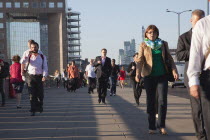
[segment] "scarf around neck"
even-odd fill
[[[147,46],[151,47],[152,49],[159,50],[157,49],[161,48],[162,44],[163,44],[162,40],[158,38],[154,41],[148,40],[150,39],[145,38],[144,41],[145,42]]]

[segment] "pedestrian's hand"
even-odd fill
[[[193,96],[193,97],[198,99],[200,96],[200,86],[198,85],[194,85],[190,87],[190,95]]]
[[[135,68],[135,66],[131,66],[133,67],[130,69],[134,70]]]
[[[42,80],[43,83],[46,79],[46,77],[43,77]]]
[[[98,64],[101,64],[101,61],[98,61]]]
[[[140,82],[140,75],[136,75],[135,80],[137,81],[135,82]]]
[[[173,71],[173,75],[175,80],[178,80],[179,78],[179,76],[177,72]]]

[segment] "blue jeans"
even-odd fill
[[[116,94],[116,86],[117,80],[117,76],[112,76],[111,79],[112,83],[111,88],[111,92],[112,94]]]
[[[144,84],[147,96],[147,109],[149,125],[149,129],[152,130],[156,130],[156,110],[157,108],[158,110],[158,119],[157,126],[160,128],[165,128],[165,124],[167,109],[167,101],[168,87],[168,83],[167,79],[165,75],[161,76],[146,76],[144,79]],[[158,97],[157,102],[158,100],[158,105],[156,109],[156,92],[157,91],[158,93]]]

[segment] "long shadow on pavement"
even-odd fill
[[[35,117],[29,116],[29,106],[28,95],[24,95],[22,103],[23,108],[18,110],[15,108],[15,104],[16,100],[7,100],[6,108],[0,108],[0,140],[12,140],[16,139],[25,140],[40,140],[53,139],[60,140],[64,139],[71,140],[79,139],[90,140],[97,140],[97,127],[96,120],[93,108],[92,98],[88,95],[84,94],[85,90],[76,91],[79,93],[69,93],[62,89],[50,89],[46,91],[44,103],[44,112],[40,114],[38,112]]]
[[[161,135],[162,134],[149,135],[148,132],[148,124],[146,111],[146,107],[145,103],[140,105],[140,107],[138,107],[133,103],[132,103],[127,99],[131,97],[126,97],[125,92],[129,92],[127,91],[122,92],[122,90],[119,90],[117,96],[113,97],[108,96],[107,99],[108,102],[107,107],[111,110],[109,111],[115,112],[113,116],[113,118],[117,121],[115,122],[120,122],[119,127],[124,133],[126,138],[129,138],[133,140],[179,140],[183,140],[184,139],[180,137],[186,137],[190,136],[190,138],[185,138],[190,140],[194,139],[194,133],[178,133],[174,132],[168,128],[167,128],[169,135],[165,136]],[[145,94],[144,92],[141,98],[146,98]],[[185,104],[180,104],[177,106],[185,106]],[[175,106],[178,104],[171,104],[171,106]],[[132,94],[131,90],[129,90],[130,94]],[[186,118],[184,119],[188,119],[190,118]],[[171,107],[167,108],[170,109],[170,108]],[[178,119],[180,118],[175,118]]]

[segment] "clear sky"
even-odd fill
[[[206,12],[207,6],[207,0],[141,0],[68,0],[68,6],[72,8],[73,11],[81,12],[81,39],[82,47],[81,45],[82,53],[81,51],[82,59],[87,58],[95,58],[95,56],[100,55],[101,48],[107,48],[109,57],[117,59],[119,52],[118,50],[124,47],[124,41],[129,41],[132,39],[136,39],[136,47],[138,48],[140,43],[142,40],[141,33],[142,33],[141,29],[143,25],[146,29],[146,27],[151,24],[156,25],[159,29],[160,33],[159,37],[169,43],[169,48],[176,48],[178,36],[178,18],[177,14],[171,13],[166,12],[166,8],[172,11],[180,12],[186,10],[190,10],[201,9]],[[181,14],[181,25],[180,32],[181,34],[187,31],[191,28],[190,20],[191,12],[186,12]]]

